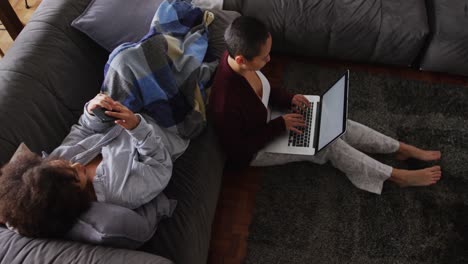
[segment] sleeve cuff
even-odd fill
[[[83,125],[94,130],[95,131],[102,131],[107,128],[114,124],[113,122],[105,123],[101,122],[101,120],[96,116],[89,113],[88,114],[87,107],[89,103],[89,102],[85,104],[81,118],[80,118]]]
[[[131,130],[127,130],[128,133],[139,142],[141,142],[145,140],[150,133],[151,133],[152,129],[145,119],[140,114],[136,114],[136,116],[138,116],[140,120],[139,124],[135,128]]]
[[[275,131],[275,135],[278,135],[284,132],[286,129],[284,118],[283,118],[280,116],[274,119],[269,122],[273,128],[273,131]]]

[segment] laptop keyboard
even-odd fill
[[[298,127],[297,129],[303,132],[302,134],[296,134],[295,132],[291,131],[290,130],[289,135],[288,146],[299,147],[309,147],[312,142],[311,141],[311,135],[312,131],[311,130],[312,126],[313,112],[314,104],[311,104],[311,106],[305,109],[302,109],[296,106],[296,108],[297,112],[303,116],[305,121],[306,125],[305,127]]]

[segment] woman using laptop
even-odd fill
[[[344,172],[356,187],[377,194],[381,193],[384,181],[391,180],[402,186],[424,186],[435,184],[441,177],[441,167],[435,166],[417,170],[408,170],[393,168],[369,157],[360,151],[371,153],[396,153],[397,159],[413,158],[426,161],[438,160],[441,156],[440,151],[427,151],[395,140],[354,121],[348,120],[346,133],[316,155],[296,155],[273,153],[262,151],[265,146],[287,130],[299,133],[298,127],[304,127],[305,123],[302,116],[296,113],[286,114],[267,121],[269,107],[286,108],[293,106],[308,107],[310,102],[301,94],[293,95],[278,87],[271,87],[267,79],[260,71],[269,61],[272,42],[272,38],[265,25],[254,18],[243,16],[234,20],[225,33],[227,49],[220,61],[214,80],[208,108],[216,129],[222,147],[226,153],[228,167],[241,168],[249,166],[267,166],[299,161],[308,161],[320,164],[330,161],[334,167]]]

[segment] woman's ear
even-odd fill
[[[235,60],[238,65],[242,65],[245,64],[246,60],[245,59],[242,55],[237,55],[236,57],[235,55]]]
[[[26,155],[36,155],[35,153],[31,152],[29,148],[22,142],[17,149],[11,158],[9,162],[14,162],[18,157]]]

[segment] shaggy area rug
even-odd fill
[[[254,216],[249,230],[247,263],[412,263],[468,263],[468,87],[440,84],[431,84],[423,81],[405,80],[382,74],[370,75],[366,73],[350,71],[349,114],[350,119],[357,121],[397,139],[427,149],[438,149],[442,151],[442,160],[435,163],[425,163],[412,160],[396,161],[393,156],[373,155],[377,159],[394,167],[414,169],[438,164],[442,167],[443,177],[437,184],[429,187],[401,188],[390,182],[385,183],[382,195],[371,194],[354,187],[344,174],[333,168],[330,164],[318,165],[303,162],[265,168],[261,189],[257,195]],[[287,66],[283,81],[290,91],[305,94],[319,94],[336,81],[345,69],[330,69],[302,63],[293,63]]]

